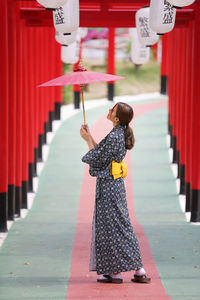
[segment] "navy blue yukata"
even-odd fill
[[[118,125],[93,149],[92,149],[85,154],[82,159],[83,162],[89,164],[89,172],[91,176],[97,176],[96,187],[96,197],[93,221],[92,230],[91,252],[90,259],[90,271],[95,271],[99,274],[109,274],[139,269],[139,268],[143,267],[140,252],[138,241],[130,221],[126,198],[126,194],[124,182],[124,178],[119,178],[114,180],[110,172],[112,161],[121,162],[124,158],[126,154],[125,144],[124,127],[119,125]]]

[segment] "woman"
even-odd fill
[[[104,274],[96,281],[104,283],[123,283],[121,272],[135,270],[134,278],[130,279],[134,282],[145,283],[149,283],[150,279],[147,276],[142,263],[138,242],[132,226],[130,222],[129,214],[127,206],[124,179],[126,171],[126,166],[122,161],[126,155],[126,151],[132,149],[134,145],[134,136],[129,124],[133,117],[133,111],[132,107],[125,103],[119,102],[110,110],[106,118],[113,123],[113,129],[98,145],[94,140],[87,125],[82,125],[80,131],[81,137],[88,143],[89,151],[83,156],[82,161],[90,165],[89,172],[91,176],[97,176],[96,189],[96,197],[94,215],[93,220],[90,265],[90,271],[95,271],[99,274]]]

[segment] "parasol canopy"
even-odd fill
[[[40,85],[39,86],[39,87],[52,86],[58,86],[71,85],[75,85],[73,84],[79,85],[97,82],[112,81],[114,81],[120,79],[124,79],[124,77],[122,77],[110,74],[101,73],[89,71],[75,71],[77,72],[72,72],[67,74],[53,79]]]
[[[79,63],[79,64],[74,70],[74,72],[69,73],[59,77],[53,79],[38,86],[40,87],[55,86],[76,85],[80,85],[81,90],[82,102],[83,112],[84,124],[86,124],[85,112],[84,103],[84,95],[83,93],[84,85],[90,83],[98,82],[102,82],[109,81],[107,82],[114,81],[120,79],[124,79],[124,77],[122,77],[110,74],[100,73],[96,72],[88,71]]]

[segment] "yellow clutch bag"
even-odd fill
[[[111,168],[111,175],[113,175],[113,178],[116,179],[122,177],[126,177],[128,169],[126,163],[123,161],[122,161],[119,163],[118,163],[114,161],[112,161]]]

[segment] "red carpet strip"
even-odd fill
[[[147,238],[141,225],[137,221],[134,210],[133,195],[132,178],[131,155],[129,150],[125,160],[128,166],[128,175],[125,181],[126,182],[127,200],[131,221],[138,238],[142,254],[144,266],[148,274],[152,279],[151,284],[141,284],[130,282],[134,272],[126,272],[122,273],[124,282],[123,284],[104,284],[96,282],[97,276],[96,272],[89,272],[90,245],[91,237],[91,230],[95,196],[95,186],[96,178],[91,177],[88,173],[88,167],[85,166],[79,206],[76,230],[72,255],[72,260],[70,274],[70,278],[68,283],[67,300],[76,299],[87,299],[98,300],[102,299],[106,300],[117,299],[124,299],[155,300],[170,300],[171,298],[167,295],[159,277],[157,269],[151,253],[151,250]],[[106,114],[96,121],[96,122],[92,128],[92,133],[97,142],[105,136],[112,128],[112,124],[106,118]],[[134,106],[135,118],[154,109],[166,106],[166,101],[152,103],[138,104]]]

